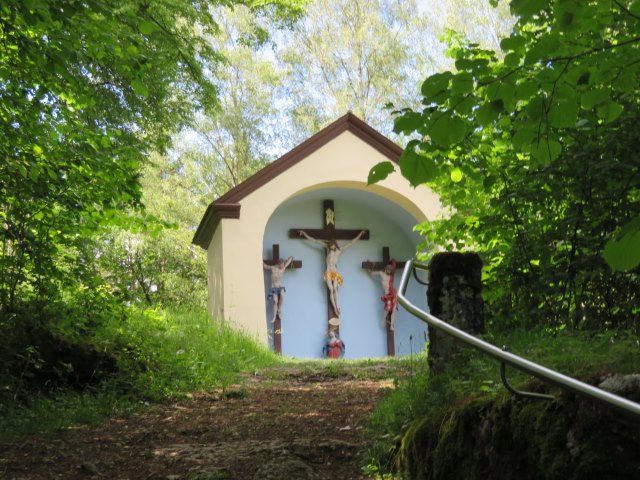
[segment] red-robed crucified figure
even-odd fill
[[[384,315],[382,323],[384,325],[388,322],[390,331],[393,331],[398,307],[397,292],[394,285],[394,277],[396,266],[395,259],[382,270],[380,271],[371,271],[370,274],[380,277],[384,295],[380,297],[384,304]]]

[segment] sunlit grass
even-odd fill
[[[250,337],[232,328],[224,322],[219,322],[212,320],[204,310],[190,310],[159,312],[160,318],[157,326],[141,333],[148,338],[146,347],[153,356],[150,370],[141,374],[140,379],[146,382],[149,393],[158,398],[188,393],[199,390],[207,391],[219,388],[225,389],[230,385],[237,382],[240,374],[272,365],[278,361],[276,355]],[[149,316],[148,312],[144,312],[144,316]]]
[[[97,342],[106,350],[115,352],[118,360],[119,371],[112,379],[99,387],[79,392],[63,391],[46,395],[34,395],[25,403],[0,402],[0,436],[10,436],[23,433],[56,431],[78,423],[92,423],[110,415],[127,413],[151,402],[186,396],[194,392],[224,389],[238,381],[243,373],[250,372],[278,363],[281,359],[253,339],[233,329],[224,323],[214,322],[203,309],[165,310],[145,310],[131,309],[123,319],[115,319],[96,333]]]

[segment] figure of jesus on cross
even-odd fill
[[[326,253],[326,268],[323,279],[327,287],[328,321],[340,316],[338,297],[338,290],[343,281],[342,275],[338,271],[338,261],[341,254],[359,240],[367,240],[369,236],[369,230],[353,229],[336,229],[336,215],[333,200],[323,200],[323,228],[318,229],[310,228],[290,228],[289,233],[289,238],[305,239],[322,246]],[[337,240],[349,240],[344,245],[340,246]],[[335,325],[337,335],[339,327]]]
[[[322,246],[326,249],[326,270],[323,276],[329,292],[331,303],[336,314],[340,316],[340,310],[338,304],[338,289],[343,282],[343,278],[337,270],[337,264],[341,254],[358,241],[367,231],[361,230],[356,237],[340,247],[336,240],[319,240],[308,235],[304,230],[300,230],[299,235],[313,242]]]

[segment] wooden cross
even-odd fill
[[[390,252],[389,247],[384,246],[383,249],[383,258],[382,262],[372,262],[368,260],[362,262],[362,268],[364,269],[376,271],[382,270],[387,266],[391,264],[392,260],[390,257]],[[395,356],[395,341],[394,330],[391,330],[390,326],[390,322],[388,318],[385,318],[385,322],[387,338],[387,351],[389,356]],[[406,262],[404,261],[396,261],[396,269],[403,268]]]
[[[350,240],[356,237],[363,229],[337,229],[335,212],[333,200],[323,200],[323,211],[324,227],[321,229],[291,228],[289,231],[289,238],[305,239],[298,234],[302,230],[312,237],[319,240]],[[339,317],[330,300],[330,294],[327,288],[328,320]],[[365,232],[360,239],[365,240],[369,240],[369,231],[365,229]],[[339,327],[334,326],[333,328],[339,335]]]
[[[282,353],[281,330],[281,319],[279,314],[276,314],[274,325],[274,349],[276,353],[280,354]],[[264,263],[271,266],[275,265],[281,261],[279,249],[279,244],[272,244],[272,254],[271,259],[262,260]],[[302,268],[302,261],[298,260],[293,260],[287,268]]]

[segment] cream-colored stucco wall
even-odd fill
[[[224,319],[224,298],[223,267],[224,251],[222,239],[224,225],[219,225],[215,231],[213,236],[207,253],[208,275],[208,288],[209,292],[208,299],[208,308],[213,318],[219,321]]]
[[[266,225],[271,215],[280,204],[292,197],[306,191],[329,186],[365,189],[382,196],[401,206],[419,222],[436,218],[441,208],[437,196],[427,187],[412,188],[399,172],[395,172],[379,184],[367,187],[366,180],[370,169],[378,163],[389,159],[348,131],[346,131],[241,200],[240,219],[222,219],[209,248],[210,311],[217,318],[222,317],[264,343],[268,343],[267,328],[263,303],[258,300],[264,297],[263,260],[263,237]],[[220,283],[222,273],[225,285]]]

